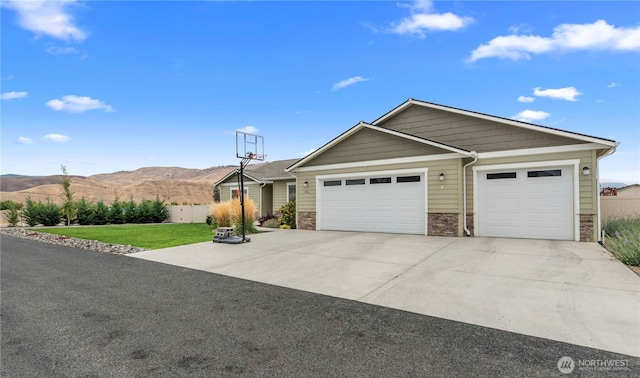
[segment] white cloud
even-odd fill
[[[444,13],[436,13],[432,12],[432,1],[428,0],[418,0],[408,6],[412,13],[411,17],[403,19],[393,27],[392,32],[399,34],[407,34],[416,36],[423,39],[426,31],[444,31],[457,30],[465,27],[474,20],[469,17],[460,17],[450,12]]]
[[[72,113],[83,113],[90,110],[98,110],[102,109],[107,112],[115,111],[111,106],[106,104],[102,101],[85,96],[68,95],[58,99],[54,99],[47,102],[46,105],[56,111],[66,111]]]
[[[24,144],[28,144],[33,143],[33,140],[31,138],[20,136],[17,140],[18,143]]]
[[[8,100],[24,98],[28,96],[28,92],[24,91],[19,92],[13,91],[11,92],[6,92],[1,94],[0,97],[1,100]]]
[[[542,111],[525,110],[512,117],[515,119],[519,121],[526,122],[539,121],[544,119],[550,116],[552,114]]]
[[[518,102],[525,103],[530,103],[535,101],[535,98],[531,97],[523,96],[519,96],[518,98]]]
[[[603,20],[599,20],[591,24],[562,24],[554,28],[551,37],[544,37],[532,35],[517,35],[499,36],[473,50],[468,61],[472,62],[480,59],[492,57],[506,58],[514,60],[525,59],[530,59],[532,54],[541,54],[556,51],[601,50],[617,51],[622,52],[640,51],[640,26],[626,28],[622,27],[617,28]]]
[[[76,54],[80,52],[75,48],[71,47],[65,47],[53,46],[53,45],[48,47],[44,50],[51,55],[57,55]]]
[[[68,11],[68,7],[77,5],[76,0],[55,1],[40,1],[9,0],[3,1],[2,5],[6,7],[14,10],[18,13],[20,26],[25,29],[31,31],[38,36],[43,35],[47,35],[56,39],[82,41],[86,39],[87,33],[76,26],[72,16]]]
[[[359,82],[363,82],[371,80],[369,78],[365,78],[361,76],[357,76],[344,80],[343,80],[335,84],[334,85],[332,89],[334,91],[336,91]]]
[[[250,134],[257,134],[259,131],[259,129],[253,126],[249,125],[241,128],[236,129],[236,131],[238,131]]]
[[[309,150],[301,153],[302,154],[300,155],[307,156],[316,151],[316,150],[317,149],[313,148]]]
[[[555,89],[551,89],[541,90],[539,86],[534,89],[534,95],[540,97],[547,97],[555,99],[560,99],[570,101],[577,101],[576,97],[582,95],[582,93],[578,91],[575,87],[568,87]]]
[[[608,88],[613,88],[621,86],[621,84],[619,83],[613,82],[606,87]]]
[[[41,138],[42,140],[56,142],[66,142],[72,139],[71,138],[71,137],[65,135],[59,134],[47,134]]]

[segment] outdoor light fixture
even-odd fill
[[[589,167],[585,166],[584,168],[583,166],[582,172],[584,176],[588,176],[590,174],[590,170]]]
[[[303,187],[308,187],[308,181],[305,181],[303,185],[305,186]]]
[[[440,181],[444,181],[445,177],[444,173],[440,173],[439,178]]]

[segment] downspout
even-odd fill
[[[467,190],[466,169],[470,166],[474,164],[478,161],[478,154],[474,150],[469,153],[474,160],[463,166],[463,217],[464,231],[467,236],[471,236],[471,233],[467,226]]]
[[[600,244],[604,244],[604,238],[602,237],[601,214],[600,188],[600,166],[599,161],[603,158],[612,154],[616,151],[617,147],[620,143],[616,141],[616,145],[610,149],[601,156],[596,158],[597,175],[596,180],[597,209],[597,237]]]

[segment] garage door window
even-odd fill
[[[421,181],[421,176],[403,176],[401,177],[397,177],[396,180],[397,183],[419,182]]]
[[[516,172],[506,172],[504,173],[491,173],[487,174],[487,178],[488,180],[501,179],[515,179],[517,176]]]
[[[332,180],[328,181],[324,181],[323,186],[327,187],[334,186],[341,186],[342,184],[341,180]]]
[[[562,171],[559,169],[555,170],[544,170],[532,171],[528,171],[527,174],[529,178],[541,177],[545,177],[562,176]]]
[[[386,177],[382,178],[371,178],[370,180],[370,184],[384,184],[391,183],[391,178],[389,177]]]
[[[346,185],[363,185],[365,184],[365,180],[364,178],[362,179],[350,179],[346,180]]]

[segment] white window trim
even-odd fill
[[[483,236],[478,234],[479,227],[478,200],[478,173],[491,170],[527,169],[530,168],[548,168],[564,166],[573,166],[573,200],[574,218],[573,231],[574,241],[580,241],[580,201],[579,178],[579,171],[580,159],[571,159],[569,160],[544,161],[520,163],[487,165],[477,166],[472,167],[473,173],[473,194],[474,226],[474,235]]]
[[[295,186],[296,192],[296,200],[297,198],[297,186],[296,182],[291,182],[286,184],[286,196],[287,202],[290,202],[290,195],[289,197],[290,191],[290,186]]]
[[[384,175],[394,175],[417,174],[423,175],[424,179],[424,191],[425,195],[424,202],[425,207],[424,222],[425,227],[424,231],[424,235],[428,235],[428,168],[409,168],[411,169],[388,170],[378,171],[356,172],[352,173],[336,174],[318,175],[315,177],[316,181],[316,230],[321,230],[322,220],[321,208],[322,200],[322,181],[334,179],[340,179],[352,177],[357,178],[370,177]]]

